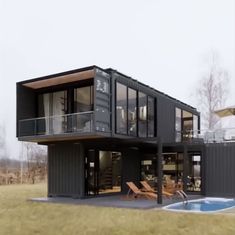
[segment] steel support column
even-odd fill
[[[162,147],[162,143],[161,138],[158,138],[157,143],[158,150],[157,153],[157,189],[158,195],[157,200],[158,204],[162,204],[162,184],[163,170],[162,161],[163,163]]]
[[[186,193],[187,189],[187,185],[188,179],[187,179],[189,168],[188,170],[189,166],[188,151],[187,145],[185,144],[184,143],[183,150],[183,189]]]

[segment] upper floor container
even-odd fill
[[[109,137],[121,139],[131,138],[149,140],[160,136],[164,142],[181,142],[190,136],[179,134],[186,130],[190,133],[191,130],[199,129],[199,123],[200,119],[199,114],[196,109],[169,96],[112,69],[102,69],[96,66],[92,66],[84,68],[24,81],[17,83],[17,136],[19,140],[48,143],[58,141],[105,138]]]

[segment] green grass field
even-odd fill
[[[66,234],[70,235],[87,234],[106,235],[116,234],[120,235],[125,234],[132,234],[136,235],[141,234],[178,234],[182,235],[187,234],[206,234],[235,235],[235,216],[231,215],[218,215],[184,214],[150,210],[137,210],[110,208],[106,208],[75,205],[65,205],[34,202],[27,201],[27,199],[34,197],[41,197],[46,196],[46,184],[40,184],[38,185],[22,185],[0,186],[0,235],[24,235],[41,234],[45,235],[50,234],[57,235]]]

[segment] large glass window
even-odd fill
[[[176,142],[181,142],[181,135],[182,133],[181,134],[182,129],[181,124],[182,120],[181,119],[181,109],[177,108],[175,108],[175,132]]]
[[[193,124],[193,117],[192,113],[188,112],[184,110],[183,111],[183,138],[184,140],[188,140],[188,139],[192,138]]]
[[[116,133],[125,134],[127,134],[127,87],[124,85],[117,82],[116,85]]]
[[[63,132],[67,125],[65,117],[62,115],[66,114],[67,110],[67,91],[60,91],[56,92],[41,94],[38,97],[38,116],[41,117],[46,117],[42,119],[38,119],[37,124],[37,132],[38,134],[42,134],[46,133],[47,134],[51,131],[54,133],[59,133]]]
[[[187,178],[187,191],[200,192],[201,190],[201,158],[200,154],[191,154],[189,157],[189,170]]]
[[[141,92],[139,92],[139,98],[138,96],[139,104],[139,115],[138,126],[139,132],[138,130],[139,137],[146,137],[147,135],[147,95]]]
[[[136,136],[137,134],[137,91],[133,89],[129,88],[128,89],[128,134],[132,136]]]
[[[99,194],[120,192],[121,190],[121,154],[120,152],[100,151],[99,152]]]
[[[40,94],[38,97],[38,117],[45,117],[58,115],[62,115],[66,113],[67,111],[67,91],[59,91],[57,92],[48,93]]]
[[[52,104],[51,106],[53,119],[52,117],[52,123],[53,133],[59,133],[64,132],[66,127],[67,127],[67,120],[65,116],[63,116],[67,111],[67,92],[65,91],[60,91],[52,93]]]
[[[183,178],[183,154],[181,153],[165,153],[167,154],[163,154],[163,173],[164,185],[167,191],[173,193],[175,193],[176,188],[181,189],[182,189],[183,186],[182,182]]]
[[[122,157],[120,152],[100,151],[90,150],[87,151],[85,158],[85,165],[86,163],[85,172],[86,179],[85,190],[86,195],[95,195],[109,193],[114,193],[121,192],[121,172],[122,174],[121,165],[122,167],[121,161]]]
[[[49,117],[50,115],[50,94],[48,93],[44,94],[42,94],[38,95],[38,117]],[[40,134],[48,134],[50,130],[49,129],[49,118],[38,119],[37,133]]]
[[[93,86],[88,86],[84,87],[76,88],[74,91],[74,110],[76,113],[79,112],[83,112],[92,111],[93,109],[93,100],[94,102],[93,95]]]
[[[168,154],[163,154],[163,172],[164,178],[167,182],[168,178],[169,180],[173,180],[176,184],[178,181],[182,181],[183,171],[183,154],[181,153],[166,153]]]
[[[50,94],[48,93],[44,94],[40,94],[38,97],[38,117],[46,117],[50,116],[49,110],[50,104],[50,100],[49,102],[50,96]]]
[[[154,189],[157,185],[157,156],[153,154],[146,154],[143,157],[142,161],[141,159],[141,180],[147,181],[149,185],[150,184]]]
[[[199,133],[198,130],[199,129],[198,126],[198,116],[197,115],[193,115],[193,135],[196,139],[197,138]]]
[[[74,111],[75,113],[79,113],[78,115],[74,115],[70,117],[69,117],[71,121],[70,122],[71,127],[70,127],[72,131],[87,132],[91,131],[92,126],[92,124],[93,126],[91,113],[84,113],[86,112],[93,111],[94,98],[93,97],[93,86],[88,86],[84,87],[81,87],[74,89]]]
[[[155,137],[155,101],[153,97],[148,96],[142,92],[138,92],[135,90],[122,84],[117,82],[116,85],[116,133],[125,134],[132,136],[137,136],[137,129],[138,131],[138,137]]]
[[[154,137],[154,133],[155,134],[154,132],[155,128],[154,121],[155,117],[155,113],[154,104],[155,106],[154,98],[150,97],[148,97],[148,109],[147,113],[148,117],[148,137]]]

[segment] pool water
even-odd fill
[[[163,207],[163,209],[174,211],[185,212],[216,212],[234,207],[235,207],[235,201],[234,199],[218,198],[202,198],[204,199],[192,200],[188,201],[188,203],[186,204],[182,202],[178,203],[176,203]]]

